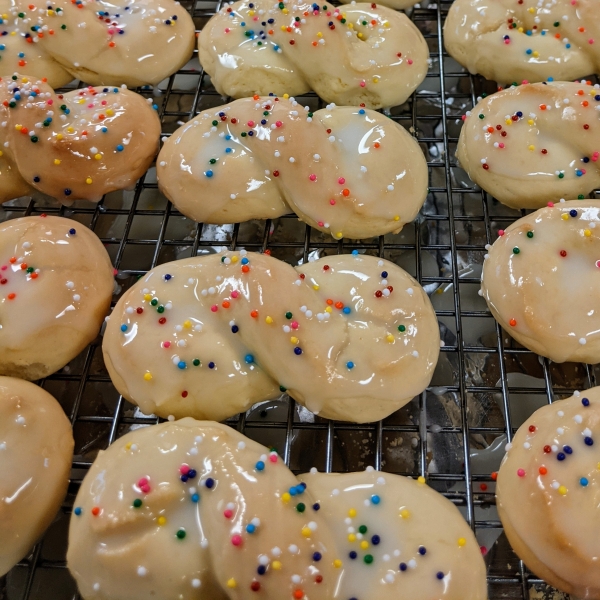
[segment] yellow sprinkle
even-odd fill
[[[62,162],[58,159],[54,159],[54,165],[60,165],[61,163]]]
[[[524,33],[522,32],[524,31],[522,27],[519,27],[518,30],[520,33]]]
[[[81,104],[85,103],[86,100],[82,98],[78,100],[78,103]]]
[[[563,495],[562,496],[566,495],[568,491],[566,487],[564,486],[560,486],[558,489],[559,494]]]
[[[280,29],[283,31],[287,30],[286,29],[286,26],[282,25]]]
[[[15,126],[15,130],[20,131],[21,131],[22,127],[22,125],[18,124],[16,125]]]
[[[328,305],[325,309],[324,308],[325,312],[332,313],[332,308],[329,306]]]
[[[286,493],[283,493],[281,498],[282,502],[287,503],[290,501],[291,497],[291,496],[288,492],[284,492]]]
[[[363,540],[360,544],[361,549],[365,550],[368,549],[369,545],[369,543],[365,540]]]
[[[253,16],[255,15],[255,11],[253,10],[251,10],[248,12],[249,16]]]
[[[144,380],[149,381],[152,379],[152,374],[150,372],[146,372],[144,375]]]
[[[585,232],[584,233],[585,237],[590,237],[591,235],[591,230],[587,229],[583,231]]]
[[[506,119],[505,121],[506,125],[511,125],[512,123],[512,119]]]
[[[535,8],[534,7],[530,7],[528,10],[529,13],[533,14],[535,12]]]
[[[311,532],[310,528],[306,527],[303,527],[301,531],[302,535],[307,538],[310,537],[312,532]]]
[[[343,237],[343,233],[341,232],[337,232],[335,235],[335,236],[337,239],[341,239]]]
[[[69,126],[67,129],[68,134],[69,133],[73,133],[75,131],[73,127]]]
[[[238,257],[237,255],[233,255],[231,258],[231,262],[234,263],[236,263],[238,261]]]
[[[393,219],[395,220],[393,221],[399,221],[400,219],[399,215],[395,215]]]
[[[419,476],[417,480],[418,483],[423,484],[426,482],[425,478],[423,476]]]
[[[13,36],[17,35],[16,34],[16,31],[11,31],[10,35]]]
[[[298,338],[293,336],[290,338],[290,342],[293,344],[297,344],[299,340],[298,339]]]
[[[282,11],[283,14],[288,14],[288,12],[289,12],[287,8],[284,8]]]
[[[389,22],[387,21],[386,20],[383,24],[383,26],[389,28],[390,26]]]
[[[317,32],[317,37],[321,38],[323,36],[322,32]]]
[[[533,145],[529,145],[528,148],[530,151],[534,151],[535,150],[535,146]]]
[[[533,56],[537,58],[538,56],[539,58],[539,53],[538,51],[534,51],[533,54]]]
[[[568,220],[569,218],[569,217],[568,213],[564,213],[561,215],[561,219],[564,220]]]
[[[387,342],[391,343],[394,342],[395,337],[391,334],[388,334],[386,337]]]
[[[378,77],[373,77],[372,80],[373,83],[378,83],[379,79]]]
[[[320,286],[318,284],[314,284],[313,287],[313,289],[316,290],[314,291],[319,290]]]
[[[353,508],[348,511],[348,515],[351,519],[352,518],[356,517],[357,513],[356,509]]]
[[[288,95],[287,93],[283,95],[283,98],[287,100],[288,98],[289,100],[289,93]]]
[[[232,589],[237,587],[237,583],[235,579],[234,578],[230,578],[227,582],[227,587]]]
[[[465,546],[467,542],[466,539],[461,537],[461,538],[458,539],[458,545],[459,547],[463,547]]]
[[[351,533],[352,534],[348,534],[348,541],[351,542],[355,542],[356,540],[356,535]]]
[[[183,327],[186,328],[191,328],[192,323],[188,320],[186,320],[185,322],[184,320]]]
[[[165,525],[167,520],[166,519],[164,516],[159,516],[156,521],[159,526],[163,526]]]
[[[101,160],[102,159],[102,155],[100,153],[96,153],[98,154],[95,154],[94,158],[97,160]]]
[[[112,109],[108,109],[105,111],[107,116],[112,116],[114,115],[114,111]]]
[[[273,561],[271,565],[274,570],[280,570],[282,567],[282,563],[279,561]]]
[[[333,566],[336,568],[340,568],[342,565],[342,561],[339,559],[335,559],[333,562]]]
[[[52,16],[54,15],[54,11],[52,10],[47,10],[47,14],[48,16]]]
[[[125,449],[128,450],[131,448],[132,444],[133,443],[129,442],[125,445]]]
[[[400,512],[400,516],[404,519],[406,519],[410,517],[410,511],[407,509],[402,509]]]
[[[535,121],[533,119],[529,119],[528,122],[528,123],[530,126],[534,125]]]
[[[86,184],[92,184],[93,181],[92,180],[89,176],[87,179],[86,177]]]
[[[600,470],[600,462],[598,462],[597,465],[597,470]]]
[[[62,140],[64,136],[62,136],[64,135],[60,133],[56,135],[56,139],[58,140]]]
[[[152,299],[152,295],[148,293],[146,294],[144,294],[144,300],[149,301],[153,300]]]
[[[3,155],[3,153],[1,150],[0,152],[0,157],[4,156]]]
[[[351,23],[349,23],[347,24],[348,28],[353,29],[353,24]]]
[[[265,318],[265,322],[268,324],[272,324],[273,322],[273,321],[272,317],[268,316]]]

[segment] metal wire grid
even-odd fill
[[[449,3],[414,8],[410,16],[428,40],[433,64],[424,84],[403,107],[394,108],[389,115],[416,136],[428,159],[431,192],[418,220],[401,233],[356,243],[346,240],[336,242],[298,222],[292,214],[277,220],[219,228],[191,223],[158,194],[153,169],[140,179],[133,192],[107,195],[96,207],[83,202],[67,207],[40,206],[28,198],[4,205],[0,220],[45,212],[70,217],[94,230],[106,245],[116,270],[121,293],[150,268],[163,262],[210,251],[214,246],[266,251],[293,264],[317,254],[345,253],[358,249],[396,261],[413,274],[432,296],[445,343],[431,388],[385,421],[367,425],[332,422],[313,416],[286,397],[262,405],[227,422],[253,439],[274,446],[296,473],[314,466],[327,471],[359,470],[367,466],[408,475],[424,475],[430,484],[464,509],[467,520],[478,534],[502,527],[495,515],[486,515],[495,501],[490,473],[474,467],[471,452],[491,445],[502,434],[509,440],[526,415],[511,419],[511,410],[533,410],[532,405],[548,402],[596,384],[596,370],[586,365],[554,365],[513,343],[493,320],[483,301],[474,299],[486,245],[493,242],[496,232],[520,216],[478,190],[457,166],[454,156],[462,112],[471,108],[482,91],[495,91],[488,82],[468,75],[443,52],[443,24]],[[134,427],[157,423],[157,418],[145,416],[116,393],[104,368],[99,338],[66,368],[40,384],[59,399],[73,425],[76,444],[69,494],[57,519],[29,556],[0,581],[0,600],[63,600],[80,598],[65,564],[68,522],[77,488],[98,451]],[[156,90],[140,90],[159,104],[164,136],[205,108],[224,103],[200,68],[192,63]],[[529,573],[501,536],[487,552],[489,599],[563,598]],[[199,29],[221,5],[221,0],[194,0],[188,7]],[[315,108],[323,106],[315,95],[301,98]]]

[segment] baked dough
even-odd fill
[[[70,82],[74,77],[59,64],[38,45],[33,42],[35,34],[27,24],[28,20],[18,17],[22,10],[18,0],[0,0],[0,76],[9,76],[18,71],[22,74],[37,79],[47,78],[48,83],[54,87],[60,87]],[[41,33],[42,37],[49,33],[41,31]]]
[[[275,2],[271,0],[254,0],[253,2],[241,1],[225,6],[209,20],[199,36],[199,60],[219,93],[236,98],[251,96],[255,94],[300,95],[312,89],[325,101],[343,105],[365,105],[370,108],[390,107],[404,103],[424,79],[428,69],[428,47],[420,31],[405,15],[388,8],[367,3],[358,3],[340,8],[325,4],[319,7],[310,3]]]
[[[0,224],[0,374],[34,380],[42,378],[60,369],[84,349],[97,335],[105,315],[109,308],[114,284],[111,263],[106,251],[95,234],[81,224],[61,217],[42,216],[17,218]]]
[[[600,473],[596,446],[600,429],[600,388],[596,387],[538,409],[517,431],[498,473],[496,490],[498,511],[506,534],[514,550],[532,571],[551,585],[575,597],[596,600],[600,599],[600,571],[597,566],[600,547],[596,527],[598,508],[597,488],[600,483]]]
[[[61,203],[70,204],[76,199],[98,201],[108,192],[133,186],[154,160],[160,134],[160,121],[150,101],[131,91],[114,87],[90,87],[58,95],[46,84],[40,81],[34,82],[25,77],[16,76],[0,81],[0,119],[6,126],[0,128],[0,203],[32,192],[32,188],[57,199]]]
[[[556,82],[547,84],[532,84],[509,88],[491,95],[480,101],[466,117],[459,139],[457,155],[461,165],[467,172],[472,180],[503,203],[513,208],[540,208],[550,202],[588,196],[594,188],[600,187],[600,146],[597,141],[600,130],[600,86],[583,83]]]
[[[256,597],[293,599],[296,590],[304,590],[310,600],[330,600],[335,597],[335,588],[340,569],[333,567],[333,560],[339,560],[327,525],[298,481],[276,454],[228,427],[217,423],[195,421],[189,418],[173,423],[166,423],[136,430],[123,437],[98,456],[83,482],[76,499],[70,527],[67,563],[85,600],[145,600],[152,597],[163,600],[203,600],[246,599]],[[298,500],[303,502],[305,511],[297,510]]]
[[[38,386],[23,380],[0,376],[0,541],[0,577],[8,572],[30,549],[33,544],[49,525],[59,509],[67,491],[74,443],[70,424],[61,407],[52,396]]]
[[[276,454],[225,425],[188,419],[137,429],[100,453],[83,482],[76,499],[70,529],[67,563],[85,600],[138,600],[154,597],[164,600],[246,600],[260,596],[266,599],[346,600],[357,597],[372,600],[484,600],[486,596],[485,568],[476,539],[455,507],[424,484],[393,475],[370,472],[336,475],[308,474],[298,481]],[[347,519],[351,519],[355,540],[349,543]],[[369,530],[360,534],[362,524]],[[357,557],[349,555],[356,548]]]
[[[489,79],[505,84],[524,81],[537,82],[549,80],[572,80],[600,72],[600,17],[597,0],[554,0],[550,2],[540,2],[536,0],[493,0],[457,0],[451,5],[444,27],[445,46],[450,55],[473,74],[478,73]]]
[[[346,567],[339,595],[340,599],[359,598],[376,600],[487,600],[486,568],[477,540],[458,509],[448,500],[428,486],[423,479],[416,480],[371,469],[363,472],[340,474],[311,473],[299,476],[300,480],[306,483],[313,498],[320,506],[320,513],[333,532],[338,551],[345,559]]]
[[[397,10],[403,10],[411,7],[416,4],[415,0],[385,0],[381,3],[377,3],[389,8]],[[351,4],[356,0],[342,0],[342,4]]]
[[[418,283],[398,266],[374,257],[357,255],[331,256],[295,268],[270,256],[241,251],[192,258],[160,265],[143,277],[122,296],[109,319],[103,342],[104,360],[116,389],[148,414],[184,416],[222,420],[250,407],[253,403],[280,395],[279,386],[313,412],[328,418],[359,422],[377,421],[396,411],[427,387],[438,358],[440,342],[438,324],[429,299]]]
[[[150,84],[155,85],[182,67],[191,57],[195,41],[194,23],[186,10],[177,2],[169,0],[82,0],[75,2],[67,0],[55,0],[35,5],[28,0],[13,0],[24,16],[22,20],[36,46],[49,55],[74,77],[92,85],[125,85],[135,87]]]
[[[381,114],[367,109],[330,107],[312,113],[294,101],[270,97],[240,99],[226,106],[206,110],[176,131],[165,143],[157,160],[157,173],[160,189],[182,213],[198,222],[220,224],[260,218],[274,218],[293,211],[308,224],[335,237],[365,238],[398,231],[416,217],[427,195],[428,177],[427,163],[417,142],[403,127]]]
[[[600,201],[585,200],[564,202],[523,217],[507,228],[491,247],[483,268],[482,279],[482,293],[493,315],[503,328],[520,343],[531,350],[556,362],[573,361],[591,363],[600,363],[600,320],[596,300],[600,291],[599,271],[600,265]]]

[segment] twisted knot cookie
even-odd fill
[[[90,87],[58,95],[46,84],[40,81],[31,83],[26,77],[16,76],[0,81],[0,157],[0,202],[31,193],[33,189],[53,197],[63,204],[69,204],[76,199],[98,201],[108,192],[132,186],[143,175],[154,159],[160,134],[160,122],[152,103],[136,93],[116,87]]]
[[[597,564],[600,547],[596,528],[598,505],[597,489],[600,482],[600,466],[596,444],[600,435],[600,388],[596,387],[538,409],[519,429],[512,440],[498,474],[496,491],[498,512],[508,539],[517,554],[535,574],[553,586],[575,597],[596,600],[600,599],[600,574]]]
[[[177,2],[170,0],[61,0],[33,3],[29,0],[12,0],[19,15],[19,26],[28,32],[29,37],[38,49],[75,77],[93,85],[125,85],[132,87],[158,83],[182,67],[191,56],[195,41],[194,23],[185,9]]]
[[[587,83],[560,83],[532,84],[509,88],[491,95],[480,101],[466,117],[459,139],[457,154],[460,163],[472,180],[503,203],[513,208],[539,208],[553,201],[587,196],[595,188],[600,187],[600,86]]]
[[[239,1],[225,7],[209,20],[199,36],[199,59],[219,93],[236,98],[257,94],[298,95],[313,90],[324,100],[342,105],[365,105],[374,109],[402,104],[422,82],[427,72],[429,54],[427,44],[416,26],[403,14],[374,4],[358,3],[341,8],[307,3],[292,4],[287,1],[260,0],[253,2]]]
[[[364,238],[397,231],[416,217],[426,197],[428,178],[427,163],[416,141],[398,124],[377,112],[366,109],[329,107],[312,113],[294,100],[254,97],[205,111],[179,129],[166,141],[157,160],[159,187],[181,212],[198,222],[222,224],[260,218],[276,218],[293,210],[305,222],[336,237]]]
[[[450,55],[472,73],[478,73],[489,79],[504,83],[520,82],[526,80],[537,82],[548,80],[571,80],[600,72],[600,14],[596,0],[553,0],[549,1],[523,0],[516,2],[512,0],[456,0],[451,6],[444,27],[445,46]]]
[[[85,227],[69,219],[42,216],[15,219],[0,224],[0,374],[34,380],[42,378],[60,369],[76,356],[96,337],[110,304],[114,283],[111,263],[106,251],[95,234]]]
[[[390,415],[426,388],[436,364],[440,345],[438,324],[429,299],[418,283],[395,264],[369,256],[330,256],[296,268],[268,256],[242,251],[192,258],[164,264],[153,269],[122,296],[109,319],[103,342],[104,359],[113,383],[124,396],[135,403],[147,414],[208,417],[221,420],[249,408],[252,404],[278,395],[280,388],[311,410],[325,417],[358,422],[374,421]]]
[[[74,443],[70,424],[58,402],[48,393],[32,383],[8,377],[0,377],[0,541],[0,577],[8,572],[27,552],[51,522],[59,509],[67,491]]]
[[[510,335],[527,348],[556,362],[574,361],[590,363],[600,363],[600,316],[597,309],[597,299],[600,288],[600,201],[585,200],[566,202],[539,210],[516,221],[493,244],[484,263],[482,277],[482,294],[495,318]]]
[[[341,476],[310,474],[297,479],[275,453],[222,424],[185,419],[144,428],[129,433],[99,455],[83,482],[75,502],[70,529],[67,562],[84,598],[98,600],[138,600],[154,597],[166,600],[243,600],[259,597],[276,600],[431,600],[484,600],[486,596],[485,568],[476,539],[457,509],[447,500],[423,484],[401,477],[372,471]]]

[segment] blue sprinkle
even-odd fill
[[[199,494],[196,493],[191,496],[191,501],[194,503],[198,503],[200,498]]]
[[[592,446],[594,443],[593,439],[590,437],[588,436],[584,438],[585,445]]]
[[[359,254],[358,250],[353,250],[352,253],[353,256],[357,256]]]
[[[553,82],[554,80],[554,78],[553,77],[549,77],[548,80],[548,82]]]
[[[301,482],[298,487],[301,487],[303,491],[304,490],[307,488],[307,484],[303,482]]]
[[[377,495],[373,495],[371,498],[371,502],[376,505],[378,505],[379,504],[381,500],[379,496]]]
[[[230,140],[232,139],[232,136],[228,134],[225,136],[225,140],[229,141]]]
[[[440,580],[444,579],[444,573],[440,571],[436,575],[437,579]]]
[[[211,178],[213,176],[213,172],[212,170],[208,170],[205,172],[205,176],[209,178]]]
[[[250,523],[246,527],[246,532],[250,534],[252,534],[254,533],[256,529],[255,525],[254,525]]]
[[[208,363],[208,367],[211,369],[214,369],[215,365],[215,363],[211,361],[211,362]]]
[[[262,119],[261,122],[262,125],[265,125],[267,123],[266,119]]]
[[[197,473],[195,469],[190,469],[187,474],[187,475],[189,479],[193,479],[196,477]]]
[[[578,177],[579,177],[583,176],[583,172],[581,170],[577,169],[575,172]]]
[[[316,511],[320,510],[320,505],[319,503],[315,503],[314,505],[313,503],[312,509]]]
[[[253,355],[249,354],[248,353],[245,357],[245,361],[247,364],[251,364],[254,362],[254,358]]]
[[[38,176],[34,176],[33,181],[36,183],[40,181],[40,177]]]
[[[205,485],[208,489],[212,489],[213,488],[215,483],[214,479],[210,478],[208,478],[205,483]]]
[[[297,494],[297,492],[295,487],[291,487],[289,490],[290,495],[292,496],[296,496]]]
[[[583,398],[582,401],[582,405],[586,407],[588,407],[590,403],[589,399],[587,398]]]
[[[248,264],[249,260],[247,257],[244,257],[243,259],[242,257],[241,264],[244,265]]]
[[[26,55],[22,52],[21,52],[17,54],[19,55],[18,56],[21,58],[22,58]]]
[[[82,510],[81,507],[77,507],[74,509],[74,513],[76,516],[80,516],[82,514]]]
[[[179,361],[177,366],[178,366],[179,369],[185,369],[186,367],[186,363],[183,361]]]
[[[587,162],[588,164],[590,160],[589,157],[584,157],[582,160],[583,162],[587,164]]]
[[[273,48],[274,51],[278,51],[279,50],[279,46],[278,45],[274,45]]]
[[[384,280],[385,279],[388,277],[388,273],[387,271],[383,271],[381,274],[381,276]]]
[[[183,474],[180,476],[180,480],[184,483],[187,483],[188,479],[188,476]]]
[[[587,486],[589,482],[587,478],[583,477],[580,480],[580,482],[581,486],[585,487]]]
[[[71,195],[72,191],[68,188],[67,187],[64,191],[64,195],[68,196]]]
[[[571,48],[571,44],[566,44],[566,48],[569,49]]]
[[[128,325],[126,324],[122,324],[121,326],[121,330],[122,332],[126,332],[128,328]]]
[[[526,54],[531,55],[533,51],[531,50],[533,49],[527,49],[526,52]]]
[[[299,356],[300,355],[302,354],[302,349],[299,347],[295,347],[294,349],[294,353]]]
[[[346,364],[346,367],[351,370],[352,369],[353,369],[355,365],[354,364],[352,361],[348,361]]]
[[[238,332],[239,331],[239,327],[237,325],[233,325],[231,328],[232,333],[234,333],[234,334]]]
[[[380,543],[381,539],[379,535],[373,535],[371,539],[371,541],[373,545],[377,545]]]
[[[365,110],[363,109],[361,109],[358,111],[360,115],[364,115],[365,114]]]
[[[165,274],[164,277],[165,280],[168,281],[172,278],[172,275],[169,274]]]
[[[105,127],[102,127],[101,131],[103,132],[101,133],[105,133],[109,130]]]
[[[321,553],[317,552],[314,552],[312,557],[313,559],[313,561],[318,562],[320,561],[322,557]]]
[[[563,449],[565,453],[571,455],[573,451],[571,447],[566,445],[567,446],[563,446]]]
[[[569,215],[574,218],[578,216],[577,210],[573,209],[569,211]]]
[[[557,455],[557,460],[561,461],[565,460],[566,457],[564,453],[560,452]]]
[[[355,551],[351,551],[349,554],[350,559],[354,560],[355,559],[357,558],[357,553]]]
[[[600,95],[596,95],[594,98],[596,101],[600,101]]]
[[[1,45],[0,46],[0,51],[5,50],[5,45],[3,44]]]
[[[343,309],[343,313],[346,314],[350,314],[351,310],[349,307],[344,307]]]
[[[399,570],[403,572],[407,570],[407,566],[406,563],[400,563],[399,568]]]
[[[118,152],[122,152],[124,149],[123,145],[120,144],[116,146],[116,151]]]
[[[266,571],[266,567],[263,565],[259,565],[257,568],[257,573],[260,575],[264,575]]]
[[[232,152],[232,148],[229,148],[229,147],[225,149],[226,154],[227,153],[231,153]]]
[[[76,234],[76,230],[73,228],[72,227],[69,231],[70,236],[71,235],[75,235]]]
[[[418,550],[419,554],[423,556],[424,555],[426,554],[426,548],[424,546],[420,546]]]
[[[240,24],[243,28],[246,24],[245,22],[241,22]]]
[[[262,461],[258,461],[255,466],[255,469],[258,471],[263,471],[265,468],[265,463]]]

